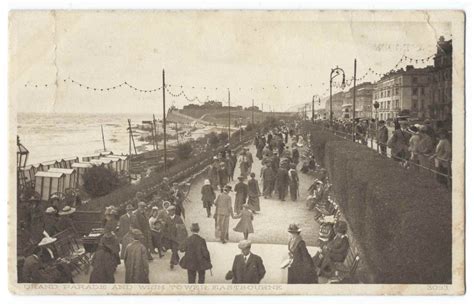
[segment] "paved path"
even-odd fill
[[[313,220],[314,212],[307,211],[306,206],[307,189],[312,181],[312,178],[299,172],[300,180],[300,199],[294,203],[288,198],[284,203],[274,198],[270,199],[261,199],[261,212],[255,216],[253,224],[256,232],[248,237],[253,243],[252,252],[262,257],[267,273],[261,283],[286,283],[287,271],[280,269],[280,263],[288,256],[287,243],[289,236],[287,230],[289,223],[297,222],[302,227],[302,235],[308,246],[311,256],[316,253],[315,245],[319,231],[318,224]],[[222,245],[214,235],[214,218],[208,218],[205,210],[202,206],[200,190],[204,180],[204,174],[194,179],[185,207],[187,217],[185,221],[187,227],[196,222],[201,226],[200,235],[206,239],[214,268],[212,277],[207,271],[206,283],[226,283],[224,276],[231,268],[234,256],[240,252],[236,244],[243,238],[242,234],[232,231],[238,220],[230,220],[230,242]],[[178,266],[171,271],[169,267],[169,258],[172,252],[168,251],[163,258],[159,259],[157,255],[154,255],[154,261],[150,262],[150,283],[187,283],[187,272]],[[118,267],[115,277],[117,283],[124,283],[124,265],[122,264]],[[87,283],[89,278],[88,273],[82,273],[74,278],[77,283]],[[259,175],[261,166],[261,162],[255,159],[252,171]],[[250,146],[251,152],[255,156],[255,146]],[[236,194],[231,193],[233,200]]]
[[[302,235],[308,245],[315,245],[317,238],[318,224],[313,220],[314,212],[307,210],[306,206],[307,190],[312,181],[311,177],[305,174],[299,173],[300,183],[300,197],[296,202],[292,202],[288,194],[286,201],[279,201],[275,195],[270,199],[260,198],[261,211],[255,215],[253,223],[255,234],[250,234],[249,239],[256,243],[279,244],[287,244],[288,238],[287,228],[290,223],[298,223],[302,228]],[[214,235],[214,218],[208,218],[205,210],[202,205],[200,191],[204,181],[205,176],[200,176],[193,181],[186,205],[186,218],[185,223],[189,227],[191,223],[199,223],[201,229],[200,234],[208,241],[218,241]],[[242,233],[233,232],[232,228],[238,223],[239,219],[230,219],[230,230],[229,237],[231,242],[237,242],[243,238]],[[255,158],[256,148],[251,144],[250,149],[255,160],[251,170],[259,177],[261,166],[261,161]],[[236,194],[232,192],[231,195],[233,202]],[[259,185],[262,190],[263,183],[259,181]],[[237,167],[235,177],[240,172]],[[230,184],[234,187],[236,180]]]

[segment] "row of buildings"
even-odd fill
[[[355,112],[357,118],[376,118],[382,120],[390,120],[404,114],[413,118],[423,119],[427,118],[444,121],[451,119],[452,96],[452,40],[445,41],[444,37],[440,37],[437,46],[437,52],[434,58],[434,65],[421,68],[416,68],[410,65],[398,70],[387,73],[381,79],[374,83],[367,82],[356,85],[356,95]],[[332,95],[333,119],[352,119],[353,87],[345,92],[340,92]],[[325,108],[317,111],[316,118],[329,119],[329,97],[324,98]],[[373,106],[378,103],[378,110]]]

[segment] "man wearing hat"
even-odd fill
[[[65,230],[67,229],[71,229],[75,232],[77,232],[76,228],[75,227],[71,218],[71,216],[76,210],[77,209],[69,206],[65,206],[60,212],[59,210],[59,219],[57,225],[57,227],[60,232]]]
[[[149,278],[148,250],[146,246],[141,242],[144,238],[142,232],[137,229],[132,229],[131,232],[133,240],[126,248],[124,257],[125,267],[125,283],[130,283],[134,284],[139,283],[150,283]]]
[[[117,267],[120,263],[120,259],[118,256],[119,249],[119,245],[116,236],[110,232],[105,234],[100,240],[98,248],[94,254],[91,261],[91,265],[93,269],[90,278],[89,283],[115,283],[114,273],[115,273]]]
[[[170,260],[170,269],[173,269],[175,265],[179,264],[179,256],[178,251],[183,244],[187,236],[186,228],[183,221],[181,217],[176,214],[176,207],[172,205],[167,208],[168,216],[165,221],[164,230],[165,245],[169,249],[171,249],[172,253]]]
[[[266,164],[265,163],[261,169],[261,178],[263,181],[263,194],[265,199],[271,197],[273,191],[275,178],[275,173],[273,169],[269,163]]]
[[[265,275],[266,271],[261,257],[252,253],[250,250],[251,248],[251,241],[247,240],[243,240],[239,242],[238,246],[241,251],[241,254],[235,256],[233,263],[232,270],[228,272],[226,276],[226,280],[232,279],[232,283],[237,284],[258,284],[262,280]]]
[[[215,201],[216,208],[215,211],[215,220],[216,218],[215,227],[215,235],[222,243],[226,243],[229,238],[228,234],[229,230],[229,221],[231,216],[234,217],[232,206],[232,200],[229,194],[232,188],[228,185],[226,185],[221,193],[220,193]]]
[[[138,204],[138,208],[137,210],[133,212],[131,219],[131,227],[135,229],[139,229],[144,237],[144,244],[147,248],[148,252],[148,258],[149,260],[153,260],[153,256],[152,258],[150,251],[151,247],[151,236],[149,224],[147,216],[145,215],[146,203],[144,202],[139,202]]]
[[[121,216],[119,220],[119,228],[117,232],[117,236],[121,245],[121,256],[122,260],[125,252],[125,249],[128,244],[128,240],[123,238],[128,234],[131,228],[131,221],[134,209],[134,207],[130,204],[129,203],[126,207],[126,213]]]
[[[198,234],[200,229],[198,223],[193,223],[190,228],[191,234],[186,240],[184,244],[184,250],[185,254],[181,260],[180,265],[182,268],[187,270],[188,276],[188,284],[196,283],[196,273],[198,276],[198,283],[203,284],[205,281],[205,271],[212,268],[210,256],[207,246],[206,241]]]
[[[380,149],[381,154],[385,156],[387,155],[387,151],[388,131],[387,127],[385,126],[385,122],[384,120],[380,120],[378,124],[377,138],[377,142]]]

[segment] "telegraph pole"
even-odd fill
[[[163,68],[162,75],[162,89],[163,101],[162,99],[163,105],[163,130],[164,152],[164,173],[168,172],[167,171],[167,144],[166,125],[166,111],[165,92],[165,71]]]
[[[101,124],[101,128],[102,140],[103,144],[104,152],[107,151],[106,148],[104,134],[103,127]]]
[[[228,141],[230,145],[231,133],[231,116],[230,109],[231,111],[230,104],[230,90],[228,87]]]
[[[355,143],[355,119],[356,109],[355,111],[356,103],[356,75],[357,65],[357,61],[358,60],[354,59],[354,67],[353,86],[353,93],[352,112],[352,124],[353,122],[352,131],[352,135],[353,133],[352,139]]]
[[[314,101],[315,103],[314,99],[314,95],[313,94],[312,103],[312,122],[314,125]]]

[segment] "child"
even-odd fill
[[[234,229],[234,231],[243,233],[245,241],[246,239],[247,241],[249,233],[254,233],[252,221],[253,219],[253,214],[250,209],[250,207],[248,204],[244,204],[243,209],[239,214],[234,217],[236,218],[240,218],[240,220]]]

